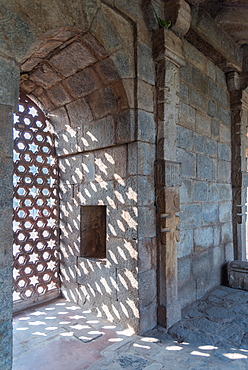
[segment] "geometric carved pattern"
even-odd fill
[[[54,146],[54,135],[49,130],[49,126],[43,113],[29,98],[21,94],[19,102],[19,111],[14,116],[14,146],[13,155],[14,167],[13,184],[14,188],[13,203],[13,225],[14,239],[13,254],[14,258],[13,269],[14,292],[13,297],[14,302],[22,300],[34,300],[38,297],[45,296],[47,292],[59,290],[58,220],[58,169]]]

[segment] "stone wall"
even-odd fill
[[[231,220],[232,208],[231,163],[231,124],[229,96],[226,85],[225,74],[201,53],[185,40],[184,49],[187,62],[181,69],[179,120],[177,131],[177,160],[182,163],[182,184],[180,193],[181,205],[180,220],[181,240],[178,246],[178,263],[179,297],[182,307],[201,297],[212,288],[221,283],[222,266],[225,262],[233,259],[232,226]]]

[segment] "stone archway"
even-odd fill
[[[45,107],[46,113],[54,128],[56,136],[56,149],[60,173],[60,213],[61,289],[63,294],[67,299],[79,304],[94,307],[98,314],[104,316],[113,321],[120,321],[136,330],[139,326],[138,281],[138,241],[137,227],[138,223],[137,174],[130,169],[135,159],[127,159],[133,149],[135,137],[134,113],[130,108],[128,96],[122,81],[113,62],[103,47],[90,33],[81,32],[77,29],[67,28],[52,32],[50,39],[46,36],[32,52],[22,65],[21,88],[39,104],[39,102]],[[89,227],[95,228],[106,223],[105,235],[100,237],[106,241],[106,249],[99,259],[93,249],[88,248],[85,256],[84,245],[87,241]],[[90,226],[84,222],[86,211],[91,209],[86,216],[92,218],[94,225]]]

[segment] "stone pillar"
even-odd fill
[[[183,47],[180,38],[171,31],[167,29],[160,29],[153,34],[154,56],[156,63],[157,117],[157,156],[155,169],[157,220],[158,268],[158,324],[168,328],[181,318],[181,308],[178,302],[177,258],[177,243],[179,240],[179,232],[178,228],[180,204],[179,195],[179,189],[181,181],[180,168],[180,163],[177,162],[176,151],[176,128],[178,120],[179,100],[179,75],[180,67],[184,65],[184,60]]]
[[[227,80],[227,84],[230,95],[231,123],[232,163],[232,179],[233,213],[232,217],[233,221],[234,256],[235,260],[246,260],[246,216],[247,188],[248,184],[246,155],[247,139],[247,122],[244,122],[243,116],[243,112],[245,104],[244,98],[244,87],[242,83],[242,79],[237,72],[230,72],[226,74]]]
[[[17,103],[19,84],[19,70],[14,61],[0,57],[0,149],[0,300],[1,304],[0,317],[0,369],[9,370],[12,368],[12,263],[13,259],[12,246],[13,241],[12,230],[12,208],[13,190],[12,188],[13,180],[12,176],[13,172],[12,149],[12,118],[13,108]]]

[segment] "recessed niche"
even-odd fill
[[[90,258],[106,258],[106,206],[97,206],[81,206],[80,215],[80,225],[81,245],[80,247],[81,257]]]

